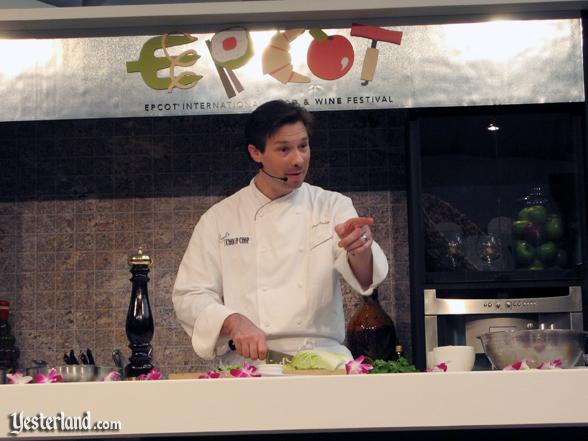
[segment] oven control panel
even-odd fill
[[[483,302],[483,308],[492,309],[492,308],[499,309],[503,308],[512,309],[534,307],[538,305],[537,301],[525,299],[525,300],[493,300]]]
[[[425,290],[425,315],[452,315],[477,314],[534,313],[577,312],[582,312],[581,287],[571,286],[568,295],[549,297],[497,299],[468,299],[466,295],[464,298],[437,298],[435,289],[429,289]]]

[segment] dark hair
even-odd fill
[[[273,100],[263,104],[256,109],[250,114],[245,126],[245,138],[247,145],[251,144],[255,146],[259,151],[264,152],[267,138],[271,136],[284,125],[299,122],[303,123],[308,133],[310,134],[313,119],[311,114],[306,109],[295,103],[292,103],[281,100]]]

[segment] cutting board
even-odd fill
[[[340,370],[332,371],[324,369],[314,369],[298,370],[286,367],[283,370],[284,375],[346,375],[346,370]],[[194,379],[198,379],[199,376],[206,373],[200,372],[189,372],[187,373],[171,373],[168,375],[168,379],[173,380]],[[225,378],[238,378],[229,376]]]
[[[346,371],[341,369],[335,371],[324,369],[295,369],[287,367],[283,367],[283,373],[286,375],[346,375]]]
[[[168,379],[172,380],[191,379],[198,379],[199,376],[205,374],[201,372],[187,372],[185,373],[171,373],[168,375]]]

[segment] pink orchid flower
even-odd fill
[[[30,376],[25,376],[22,372],[18,371],[13,372],[15,373],[9,373],[6,375],[8,380],[8,384],[25,384],[29,383],[34,379]]]
[[[159,380],[162,378],[162,374],[161,373],[158,369],[154,368],[152,369],[151,369],[147,375],[147,380]]]
[[[103,381],[109,382],[110,381],[119,381],[121,380],[121,376],[119,372],[117,371],[112,371],[104,377]]]
[[[526,359],[523,359],[505,367],[503,370],[517,370],[515,371],[522,370],[529,370],[530,368],[528,364]]]
[[[230,371],[230,375],[234,377],[244,378],[247,377],[261,377],[261,374],[256,373],[257,369],[256,367],[251,365],[247,363],[244,363],[243,367],[240,369],[231,369]]]
[[[218,371],[210,370],[212,371],[209,371],[205,374],[200,375],[198,378],[201,379],[214,379],[219,378],[221,377],[221,373]]]
[[[152,368],[147,374],[142,374],[137,377],[138,380],[149,380],[147,381],[153,380],[157,380],[161,379],[162,375],[160,371],[156,368]]]
[[[371,369],[373,369],[372,365],[368,363],[362,363],[366,358],[362,355],[355,359],[350,361],[345,364],[346,374],[368,374]]]
[[[436,365],[431,368],[427,368],[426,371],[427,372],[446,372],[448,368],[446,363],[444,362],[442,362]]]
[[[52,367],[47,375],[40,373],[37,374],[34,379],[34,383],[42,384],[45,383],[55,383],[62,382],[62,376],[57,374],[55,369],[53,368]]]
[[[557,369],[561,369],[562,364],[561,360],[557,359],[542,363],[536,368],[542,370]]]

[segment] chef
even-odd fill
[[[322,349],[352,355],[342,343],[346,334],[339,274],[361,295],[369,295],[387,276],[388,263],[380,247],[373,239],[369,225],[373,223],[372,218],[359,218],[349,197],[304,183],[309,167],[311,152],[309,138],[312,117],[303,107],[283,101],[271,101],[260,106],[250,115],[244,129],[249,155],[261,167],[248,186],[213,206],[202,215],[195,228],[179,268],[173,291],[173,302],[178,319],[190,338],[196,354],[205,360],[224,355],[221,361],[229,364],[264,359],[268,348],[293,354],[303,349]],[[234,343],[235,351],[229,349],[229,340]]]

